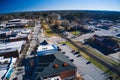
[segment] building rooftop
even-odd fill
[[[18,51],[16,50],[20,51],[22,45],[25,44],[26,41],[15,41],[17,42],[4,43],[0,44],[0,53],[8,52],[13,51]]]
[[[43,56],[39,56],[34,59],[36,60],[32,59],[26,60],[29,61],[25,63],[27,63],[26,66],[26,67],[30,67],[28,66],[28,62],[29,64],[31,60],[34,60],[35,62],[34,69],[32,66],[31,70],[26,70],[26,73],[32,74],[32,77],[36,79],[34,80],[36,80],[40,77],[44,77],[53,76],[56,74],[60,74],[60,73],[65,71],[76,70],[76,68],[74,64],[65,56],[60,52],[55,53],[57,54],[52,54]]]
[[[10,23],[19,23],[19,22],[23,23],[27,23],[29,21],[26,19],[12,19],[7,21]]]
[[[37,51],[40,52],[38,51],[43,51],[55,49],[56,47],[53,45],[49,45],[51,44],[47,45],[41,45],[39,46]]]
[[[7,76],[9,73],[8,73],[11,68],[13,68],[13,63],[15,63],[17,59],[15,58],[0,58],[0,79],[3,80],[3,78]]]
[[[17,41],[23,40],[27,40],[30,32],[31,32],[31,29],[13,29],[15,30],[3,29],[5,30],[0,30],[0,39],[1,37],[0,41],[1,43],[8,42],[16,40]]]
[[[118,43],[110,39],[105,38],[102,36],[93,35],[97,37],[96,39],[100,41],[104,44],[112,47],[116,45],[117,43],[118,45]]]
[[[49,44],[48,43],[45,39],[43,42],[41,42],[38,48],[37,53],[39,55],[44,55],[52,53],[58,51],[57,46]]]

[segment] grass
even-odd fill
[[[114,37],[114,38],[111,39],[113,40],[120,43],[120,39]]]
[[[73,49],[77,51],[78,50],[80,49],[77,48],[69,42],[67,41],[65,42],[59,42],[59,44],[64,44],[64,43],[71,47]]]
[[[116,80],[120,80],[120,77],[116,74],[107,69],[106,67],[102,65],[92,58],[87,55],[83,52],[80,52],[82,56],[88,60],[89,61],[90,61],[97,67],[103,71],[105,72],[103,73],[106,73],[110,75]]]
[[[71,33],[75,36],[80,35],[80,32],[78,31],[72,31]]]
[[[45,36],[49,37],[58,35],[54,33],[50,28],[47,23],[44,22],[42,25],[44,30],[45,30]]]
[[[44,30],[50,30],[49,26],[46,24],[42,24]]]
[[[97,67],[106,73],[110,75],[116,80],[120,80],[120,77],[116,74],[107,69],[106,67],[99,63],[95,60],[87,55],[82,51],[80,51],[80,54],[89,61],[90,61]],[[71,47],[73,49],[77,51],[80,49],[77,48],[69,42],[60,42],[60,44],[63,44],[64,43]]]
[[[110,59],[107,57],[101,54],[100,54],[91,48],[84,45],[81,45],[92,53],[98,56],[99,57],[100,57],[110,63],[115,66],[118,66],[120,64],[118,63],[117,62],[112,60],[113,59]]]
[[[56,34],[51,30],[45,30],[45,36],[49,37],[54,36],[56,36]]]

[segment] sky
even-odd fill
[[[120,11],[120,0],[0,0],[0,13],[5,13],[16,12],[31,11],[39,11],[54,10],[100,10],[115,11]]]

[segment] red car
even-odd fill
[[[75,51],[76,50],[72,50],[71,53],[74,53]]]

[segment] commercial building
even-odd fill
[[[55,79],[57,78],[57,80],[59,79],[60,80],[60,79],[63,80],[67,79],[68,80],[72,79],[76,77],[76,69],[77,69],[73,63],[65,56],[60,52],[56,52],[58,53],[41,56],[38,56],[34,58],[30,58],[25,60],[24,63],[25,61],[24,65],[25,63],[25,72],[24,79],[27,80],[25,79],[36,80],[45,80],[49,79],[52,80],[52,78]]]
[[[0,24],[0,29],[1,29],[5,27],[5,24]]]
[[[57,46],[56,46],[52,44],[53,45],[49,44],[48,43],[45,39],[43,42],[42,41],[38,47],[37,54],[38,56],[45,55],[52,54],[58,51],[58,50]]]
[[[24,40],[28,41],[29,40],[28,36],[30,35],[31,31],[31,29],[16,29],[12,30],[8,29],[3,29],[5,30],[0,30],[0,41],[1,43],[4,42],[2,43],[7,42],[12,42]]]
[[[0,57],[0,80],[4,80],[9,79],[10,75],[11,75],[13,70],[14,64],[15,63],[17,59],[15,58],[6,58]]]
[[[111,52],[115,52],[119,50],[120,48],[120,47],[119,43],[116,42],[110,39],[106,38],[102,36],[100,36],[94,35],[93,38],[94,42],[100,46],[101,46],[107,50],[107,51]]]
[[[6,58],[15,57],[19,57],[19,55],[21,52],[21,50],[24,46],[26,42],[27,41],[19,41],[15,42],[5,43],[0,44],[0,56],[2,56]]]
[[[28,20],[24,19],[11,19],[13,20],[8,20],[8,23],[7,23],[5,28],[21,28],[25,27],[26,24],[27,26]]]

